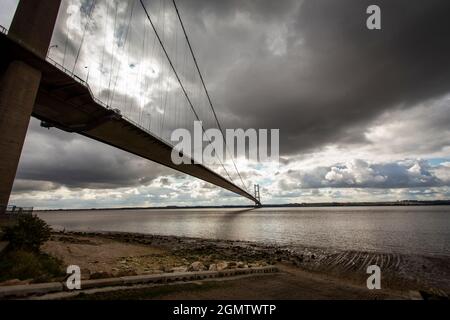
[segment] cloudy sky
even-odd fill
[[[407,199],[450,199],[450,34],[450,3],[446,0],[376,0],[237,1],[183,0],[178,4],[220,119],[226,128],[280,128],[281,163],[254,164],[240,159],[237,164],[247,184],[261,184],[263,203],[352,201],[391,201]],[[11,203],[44,208],[78,208],[168,205],[247,204],[246,200],[203,182],[74,134],[40,128],[38,121],[32,119],[18,172]],[[162,63],[162,57],[151,44],[152,35],[142,12],[133,0],[117,2],[97,0],[89,27],[85,27],[92,0],[63,0],[53,40],[58,47],[51,53],[55,59],[75,68],[81,78],[88,76],[97,96],[118,105],[129,100],[136,101],[128,116],[139,116],[134,109],[149,113],[153,118],[171,118],[157,101],[168,92],[175,107],[177,87]],[[179,63],[185,56],[169,0],[148,0],[148,7]],[[373,3],[381,7],[382,30],[368,30],[366,8]],[[0,24],[9,27],[18,0],[2,0]],[[156,85],[137,86],[138,80]],[[79,62],[74,60],[80,47]],[[149,122],[151,131],[159,130]],[[86,33],[83,45],[80,38]],[[203,103],[199,94],[197,103]]]

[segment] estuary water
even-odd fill
[[[121,210],[96,210],[53,212],[41,212],[37,214],[56,229],[65,229],[69,231],[111,231],[215,239],[252,241],[261,243],[291,246],[306,246],[332,248],[344,250],[355,250],[410,254],[450,256],[450,206],[409,206],[407,207],[337,207],[295,208],[231,209],[181,209]]]

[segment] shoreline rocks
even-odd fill
[[[154,235],[107,232],[86,233],[82,232],[66,232],[65,236],[97,237],[162,248],[178,259],[180,263],[171,266],[170,270],[177,268],[195,270],[224,270],[228,268],[241,268],[274,265],[278,263],[290,264],[304,270],[333,275],[341,277],[360,280],[367,278],[365,270],[367,263],[378,261],[383,268],[383,275],[392,283],[399,283],[403,286],[406,281],[415,287],[420,280],[421,284],[440,287],[450,291],[450,281],[435,276],[439,274],[450,280],[449,257],[432,257],[409,254],[404,254],[342,250],[335,248],[325,248],[307,247],[299,245],[286,245],[268,244],[245,241],[209,239]]]
[[[207,268],[202,262],[198,261],[192,263],[188,269],[188,271],[192,272],[205,271],[207,270]]]

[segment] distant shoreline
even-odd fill
[[[423,201],[403,200],[404,201],[388,202],[362,202],[342,203],[338,202],[324,203],[302,203],[280,204],[272,204],[262,205],[261,209],[268,208],[309,208],[332,207],[386,207],[423,206],[445,206],[450,205],[450,200]],[[34,210],[37,212],[54,212],[77,211],[110,211],[133,210],[173,210],[196,209],[244,209],[255,208],[254,206],[246,205],[248,206],[242,205],[243,206],[236,205],[234,206],[175,206],[153,207],[132,207],[110,208],[97,208],[75,209],[60,209]]]

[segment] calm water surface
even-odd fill
[[[42,212],[38,215],[56,228],[77,231],[114,231],[218,239],[254,241],[273,244],[324,247],[348,250],[363,250],[402,253],[409,253],[450,256],[450,206],[437,206],[433,207],[374,207],[320,208],[284,208],[249,210],[235,209],[231,210],[211,209],[167,210],[141,210],[95,211]]]

